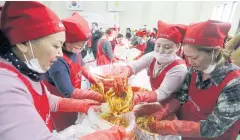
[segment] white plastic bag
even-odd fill
[[[89,108],[88,113],[88,117],[90,122],[93,129],[98,130],[110,129],[114,125],[101,118],[100,118],[99,114],[103,112],[104,109],[104,111],[108,110],[106,104],[101,105],[103,106],[93,106]],[[129,133],[133,131],[136,125],[135,121],[135,117],[133,113],[134,112],[129,112],[125,114],[123,114],[123,118],[124,118],[129,121],[129,125],[126,129],[126,132]]]

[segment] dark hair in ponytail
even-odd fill
[[[11,50],[12,47],[9,41],[5,36],[3,32],[0,30],[0,54],[5,54],[10,50]]]

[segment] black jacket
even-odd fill
[[[98,40],[102,37],[103,33],[99,30],[95,31],[92,35],[92,47],[91,47],[93,52],[94,50],[96,53],[97,49],[97,44]]]
[[[147,46],[144,52],[144,54],[146,54],[153,51],[155,46],[155,42],[151,39],[150,38],[147,42]]]

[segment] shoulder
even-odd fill
[[[228,91],[236,91],[234,90],[239,91],[240,91],[240,70],[237,71],[239,71],[238,75],[227,83],[223,89],[223,90]],[[238,94],[239,95],[240,97],[240,94]]]
[[[49,70],[47,71],[49,72],[52,73],[50,72],[58,71],[64,69],[69,69],[69,67],[67,63],[64,59],[65,58],[60,57],[62,58],[57,58],[59,59],[55,62],[53,64]]]
[[[218,104],[217,102],[218,107],[218,111],[221,112],[228,113],[233,115],[235,113],[239,113],[240,111],[239,107],[240,105],[240,93],[239,95],[240,87],[240,77],[238,77],[233,79],[229,82],[227,84],[223,89],[220,94],[218,98]]]
[[[18,96],[24,98],[28,98],[32,103],[32,98],[30,93],[26,85],[18,78],[17,74],[14,73],[2,68],[0,68],[0,77],[1,81],[8,81],[6,82],[1,82],[0,87],[0,95],[1,97],[0,102],[5,101],[7,101],[4,99],[10,99],[14,96]]]

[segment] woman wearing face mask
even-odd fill
[[[236,140],[240,129],[240,108],[239,110],[240,102],[240,96],[239,92],[240,88],[240,71],[238,67],[228,62],[229,56],[224,50],[222,50],[224,40],[232,24],[218,21],[210,20],[190,25],[183,41],[184,45],[183,46],[185,55],[188,59],[191,66],[190,70],[181,88],[177,93],[177,97],[174,98],[163,107],[161,107],[155,115],[159,121],[162,119],[178,110],[178,120],[172,121],[160,121],[150,126],[153,131],[162,135],[181,135],[183,140]]]
[[[150,80],[152,91],[146,92],[139,92],[135,93],[134,98],[135,104],[142,102],[151,102],[162,101],[170,97],[170,95],[176,91],[181,85],[187,73],[187,68],[184,61],[176,55],[176,51],[181,44],[180,43],[182,40],[185,33],[186,29],[178,26],[164,23],[160,20],[158,23],[159,28],[158,33],[158,38],[155,45],[155,51],[147,54],[142,57],[138,60],[130,65],[130,66],[126,68],[126,71],[129,71],[129,78],[133,74],[137,73],[144,69],[148,69],[148,75],[150,76]]]
[[[59,140],[60,138],[53,135],[51,133],[53,129],[50,111],[73,112],[86,112],[91,105],[99,105],[99,102],[91,100],[81,100],[61,98],[50,94],[41,80],[42,78],[42,74],[47,71],[50,67],[57,59],[57,57],[62,56],[61,46],[65,40],[65,28],[61,21],[50,9],[38,2],[10,2],[6,1],[1,14],[0,49],[0,77],[1,81],[0,96],[0,139],[3,140]]]
[[[50,92],[55,95],[68,98],[83,99],[88,99],[95,100],[101,102],[104,100],[101,94],[90,90],[85,89],[81,89],[82,73],[92,84],[97,84],[101,80],[96,79],[93,75],[89,73],[87,68],[84,65],[81,55],[81,51],[87,42],[91,34],[87,21],[83,18],[77,13],[75,13],[70,17],[62,20],[63,23],[66,29],[66,40],[63,46],[63,58],[58,58],[57,62],[54,63],[51,68],[47,71],[46,76],[45,84]],[[58,112],[56,113],[52,113],[54,123],[56,131],[60,131],[74,124],[77,119],[78,113],[64,113]]]
[[[101,38],[98,40],[97,47],[97,53],[96,58],[97,66],[106,65],[106,64],[110,64],[117,61],[117,59],[114,55],[113,53],[113,49],[111,43],[112,40],[113,42],[113,33],[112,29],[107,29],[105,35]]]

